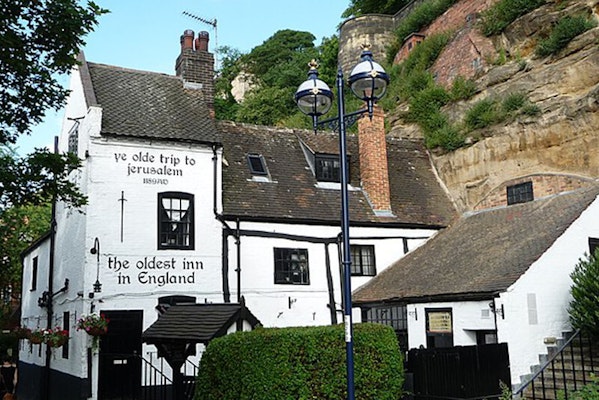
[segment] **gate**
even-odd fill
[[[472,399],[497,399],[501,394],[500,382],[511,388],[508,349],[506,343],[475,346],[462,346],[447,348],[421,349],[413,349],[408,352],[407,363],[407,380],[412,379],[412,389],[408,388],[414,399],[424,400],[435,399],[459,400]]]

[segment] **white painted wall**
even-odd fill
[[[242,269],[241,274],[241,295],[245,297],[247,306],[266,327],[276,327],[318,325],[326,325],[331,323],[331,315],[328,307],[329,299],[329,289],[327,283],[325,245],[321,243],[312,243],[287,239],[255,237],[242,237],[241,242]],[[383,272],[391,263],[404,256],[403,242],[400,237],[417,238],[408,241],[408,248],[412,250],[424,242],[423,237],[429,237],[436,231],[420,229],[390,229],[350,227],[351,244],[374,245],[377,273]],[[308,250],[310,285],[274,284],[274,248],[300,248]],[[336,238],[340,230],[338,226],[321,226],[253,223],[241,222],[240,229],[254,230],[263,232],[280,233],[319,238]],[[341,310],[342,297],[341,286],[341,277],[338,245],[328,245],[336,308]],[[232,302],[237,300],[237,276],[235,272],[237,256],[237,250],[234,239],[229,238],[229,282]],[[352,290],[356,289],[373,277],[352,277]],[[355,308],[353,313],[354,323],[361,320],[359,309]],[[337,312],[337,323],[343,323],[341,311]]]
[[[570,291],[571,282],[570,274],[581,257],[588,252],[588,237],[599,237],[599,200],[595,200],[581,215],[528,270],[525,274],[495,300],[496,309],[504,308],[504,317],[497,313],[498,342],[508,344],[512,384],[516,388],[521,382],[521,376],[531,373],[530,367],[539,364],[539,355],[548,353],[543,338],[552,337],[562,337],[562,333],[570,330],[568,307],[571,300]],[[494,316],[489,307],[489,301],[477,302],[450,302],[411,304],[407,306],[408,316],[408,332],[409,348],[426,347],[426,329],[425,308],[451,308],[453,312],[454,345],[476,345],[475,330],[493,330],[495,322]]]
[[[570,275],[578,261],[584,254],[589,252],[588,237],[599,237],[599,200],[595,200],[549,249],[541,256],[521,278],[504,293],[502,293],[497,303],[504,305],[505,319],[498,319],[498,340],[508,343],[513,385],[520,383],[520,376],[531,373],[530,366],[539,364],[538,355],[548,353],[543,339],[547,337],[562,337],[562,333],[571,329],[567,310],[571,299],[570,292],[571,282]]]
[[[476,345],[476,331],[487,330],[495,330],[495,324],[494,316],[489,307],[489,301],[464,301],[460,302],[445,303],[439,302],[413,304],[407,305],[408,319],[408,345],[410,349],[422,346],[427,348],[426,341],[426,309],[442,309],[451,308],[452,312],[452,316],[453,338],[455,346],[461,346]]]

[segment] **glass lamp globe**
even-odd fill
[[[333,98],[333,93],[325,82],[319,79],[318,78],[318,65],[314,59],[309,64],[310,68],[308,75],[308,79],[299,86],[295,94],[295,100],[300,110],[305,114],[313,117],[317,117],[326,114],[331,107]]]
[[[389,78],[383,67],[372,59],[372,53],[369,49],[369,45],[364,45],[361,57],[361,62],[356,65],[351,72],[348,82],[351,89],[355,96],[367,102],[374,102],[383,97],[386,91]]]

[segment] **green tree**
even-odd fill
[[[346,18],[368,14],[394,14],[403,8],[407,4],[409,3],[409,0],[386,0],[382,1],[378,0],[351,0],[349,7],[342,13],[342,17]]]
[[[599,337],[599,250],[596,250],[594,255],[588,255],[579,260],[570,276],[573,282],[571,289],[572,300],[569,306],[569,316],[573,327],[579,329],[596,337]]]
[[[21,262],[20,253],[24,250],[35,240],[50,229],[51,207],[48,202],[38,206],[27,205],[10,207],[0,211],[0,255],[0,288],[2,288],[2,302],[0,308],[0,320],[4,321],[10,310],[10,303],[13,297],[18,297],[21,292]]]
[[[78,0],[48,0],[26,1],[0,0],[0,74],[2,81],[0,92],[0,146],[13,145],[21,134],[30,134],[32,125],[40,123],[49,109],[59,110],[65,103],[69,92],[58,83],[57,74],[67,73],[77,64],[76,57],[80,47],[84,44],[83,37],[93,30],[100,15],[107,12],[89,0],[84,6]],[[0,195],[0,206],[27,202],[38,203],[56,195],[67,201],[73,200],[74,205],[82,204],[85,200],[66,179],[69,170],[79,165],[72,156],[55,154],[45,151],[39,151],[22,159],[15,156],[14,152],[3,151],[0,158],[0,181],[2,191]]]
[[[306,79],[309,61],[316,58],[320,62],[320,77],[331,85],[334,84],[337,71],[338,38],[334,36],[324,39],[319,47],[314,45],[315,37],[311,33],[291,30],[281,30],[245,55],[226,47],[221,50],[224,55],[221,68],[218,75],[216,87],[215,111],[218,119],[228,119],[241,122],[269,125],[280,125],[298,127],[308,127],[305,117],[298,117],[299,112],[293,101],[293,95],[298,86]],[[241,73],[245,73],[251,80],[253,87],[246,93],[243,101],[238,104],[231,94],[232,82]]]
[[[37,205],[45,203],[54,198],[61,200],[75,207],[79,207],[87,203],[86,196],[80,193],[75,183],[67,179],[70,172],[80,167],[81,162],[73,153],[59,154],[52,153],[46,149],[38,149],[33,153],[24,157],[19,157],[14,150],[8,147],[0,148],[0,209],[10,206],[28,204]]]

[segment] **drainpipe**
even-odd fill
[[[213,163],[213,213],[216,219],[222,224],[223,228],[222,244],[223,248],[222,253],[222,276],[223,300],[226,304],[230,302],[230,292],[228,278],[229,265],[228,252],[228,237],[231,236],[235,237],[237,246],[238,256],[237,263],[238,265],[236,271],[241,271],[240,270],[239,245],[240,247],[239,226],[239,221],[237,221],[237,229],[234,231],[227,223],[217,209],[218,173],[218,166],[217,145],[212,146],[213,155],[212,159]],[[237,303],[240,301],[240,281],[239,272],[238,273]]]
[[[56,219],[56,194],[52,197],[51,220],[50,247],[48,274],[48,288],[47,313],[47,329],[52,329],[53,311],[53,283],[54,267],[55,245],[56,228],[57,224]],[[46,345],[45,360],[45,390],[42,391],[42,399],[49,399],[51,380],[51,366],[52,352],[50,346]],[[54,141],[54,154],[58,153],[58,137],[55,136]]]
[[[237,258],[237,266],[236,270],[237,276],[237,302],[241,304],[241,293],[240,295],[241,287],[241,253],[240,230],[240,222],[238,218],[236,221],[236,233],[235,238],[236,236]]]

